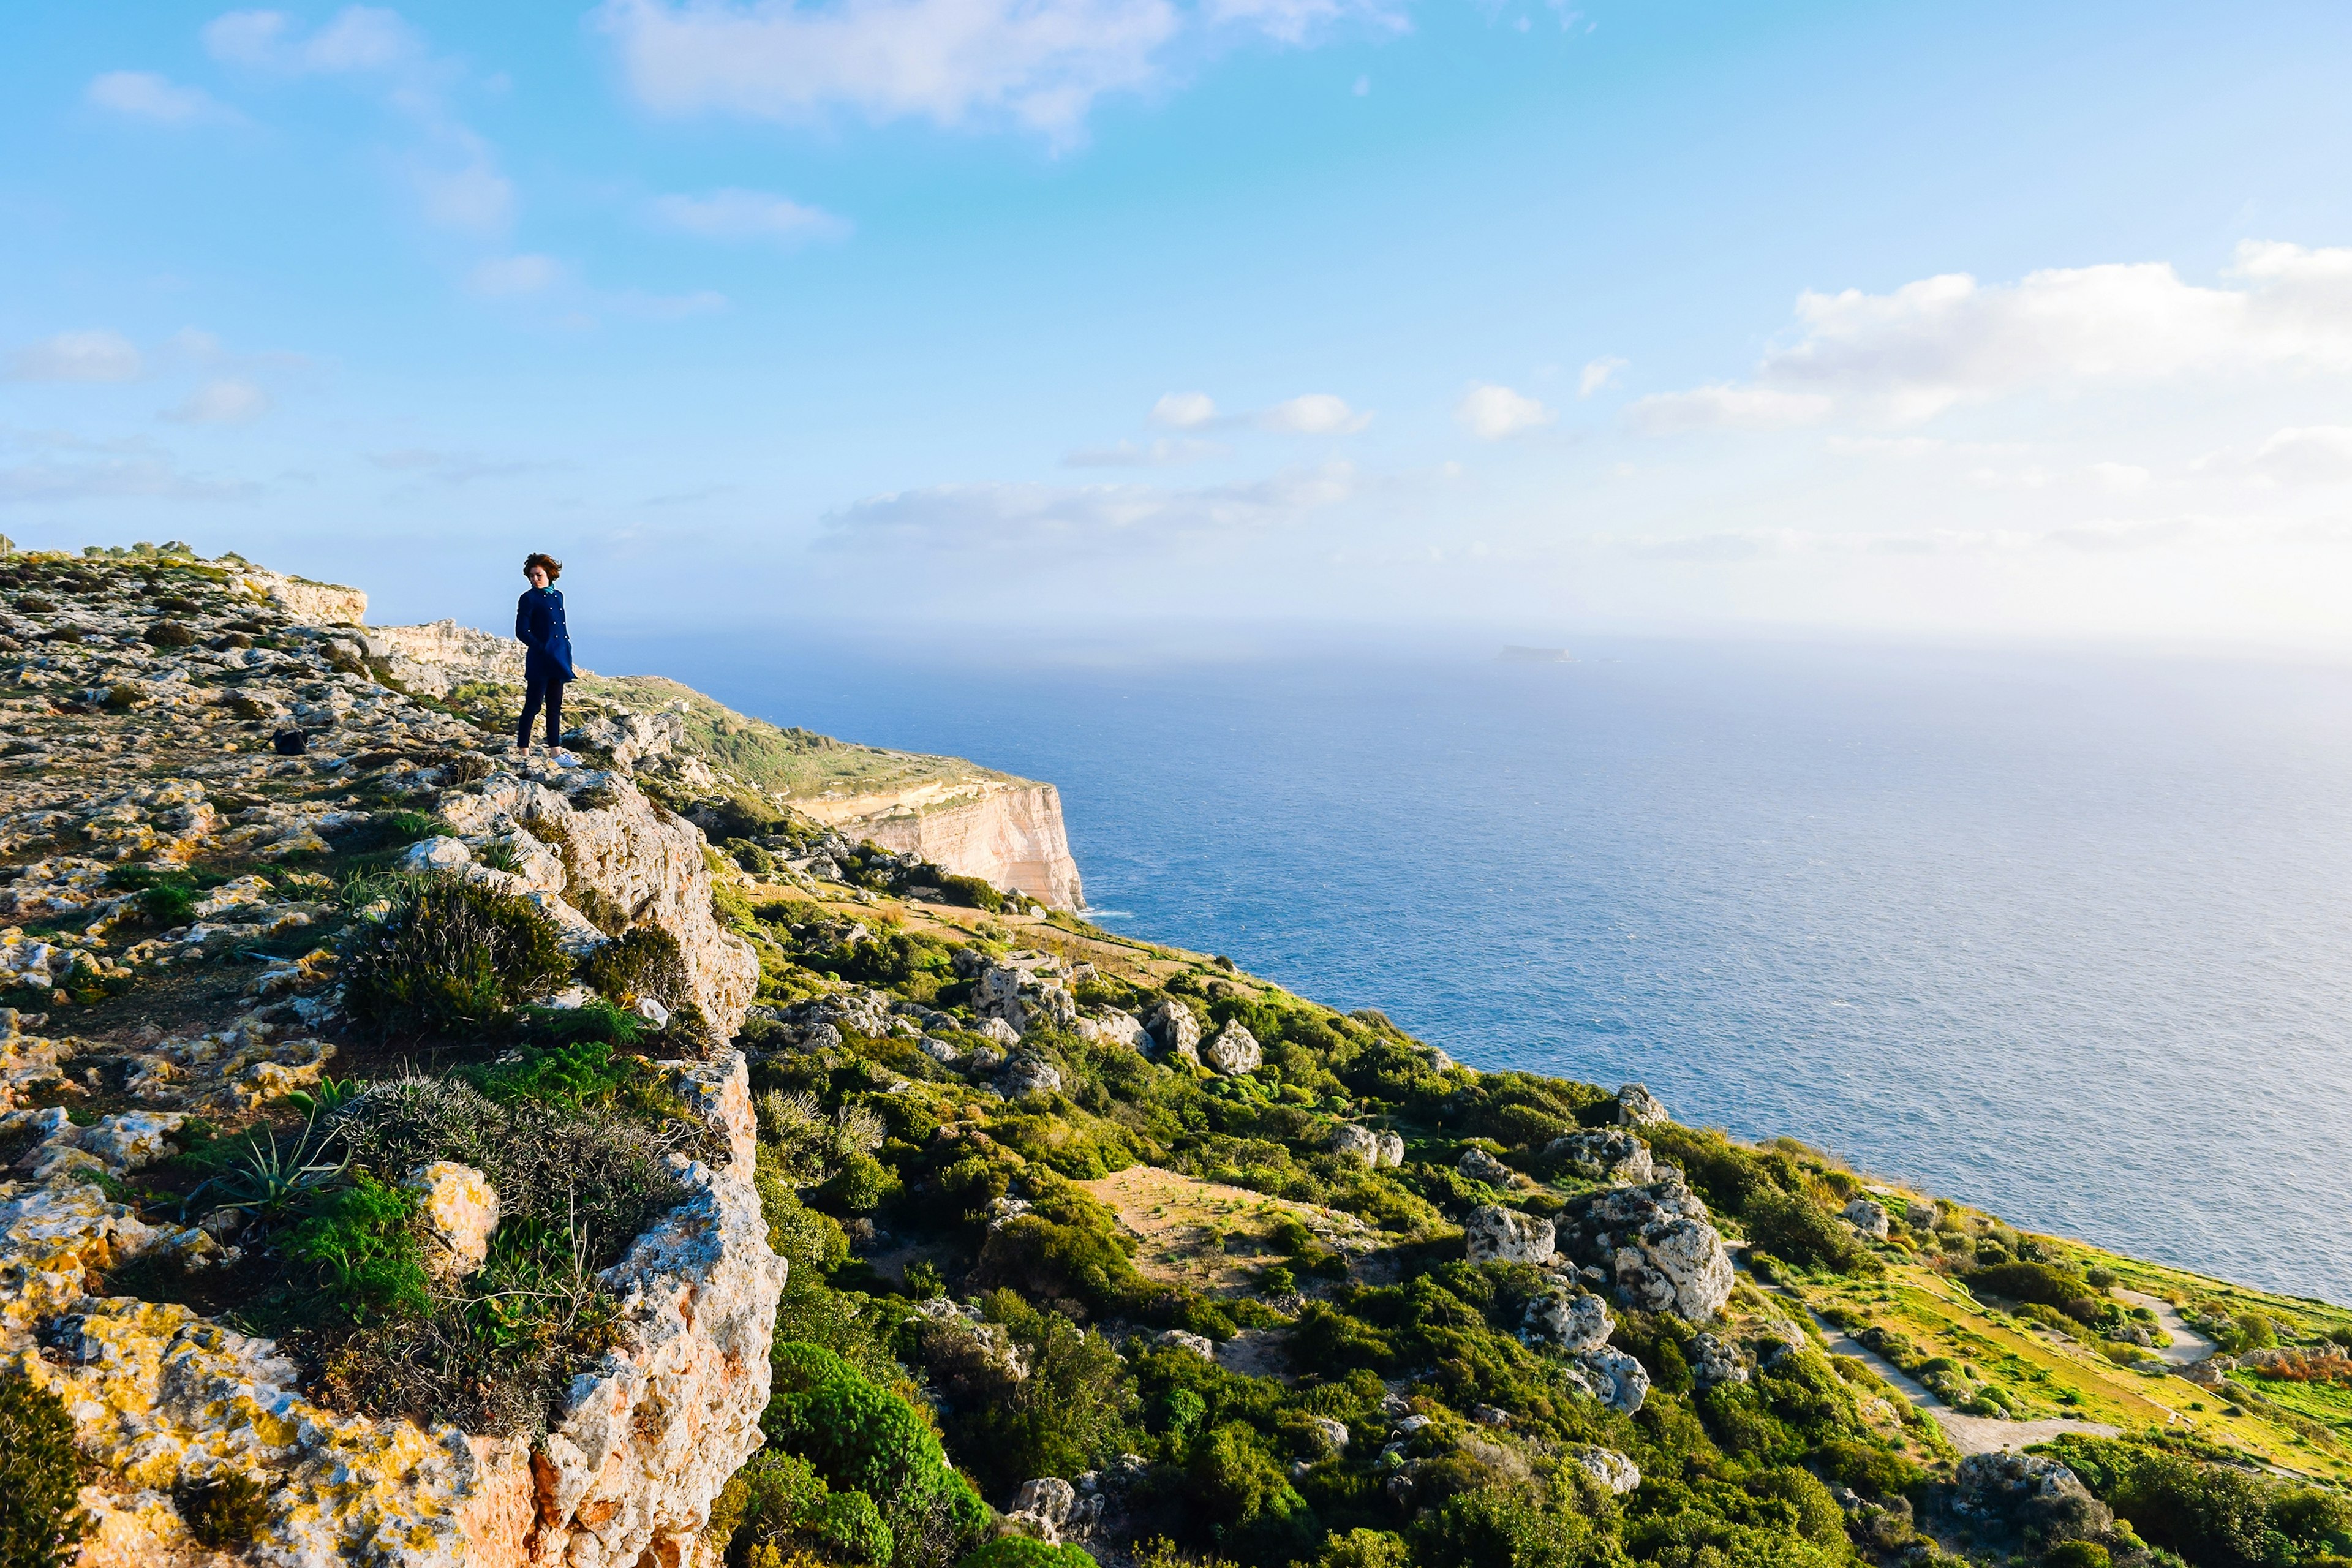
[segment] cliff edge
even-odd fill
[[[962,759],[871,747],[751,718],[679,683],[658,677],[604,677],[583,671],[566,697],[583,743],[593,743],[588,729],[598,718],[617,724],[635,716],[678,715],[675,749],[710,770],[710,784],[791,809],[855,842],[869,839],[893,851],[918,855],[958,875],[975,877],[1060,910],[1083,909],[1084,894],[1055,786],[985,768]],[[516,712],[522,679],[522,649],[513,641],[445,620],[420,625],[364,628],[366,646],[400,684],[488,721],[500,711]]]

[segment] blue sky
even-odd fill
[[[371,587],[380,619],[496,616],[522,550],[553,549],[606,621],[650,630],[838,620],[1041,631],[1237,625],[1469,626],[1554,641],[1596,631],[1798,627],[1896,634],[2352,645],[2352,126],[2340,91],[2352,15],[2340,6],[1560,5],[1441,0],[847,0],[832,5],[615,0],[599,5],[12,6],[0,76],[0,528],[25,544],[178,539]]]

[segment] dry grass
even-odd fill
[[[1244,1189],[1184,1176],[1155,1167],[1138,1165],[1080,1186],[1116,1213],[1122,1226],[1141,1242],[1134,1264],[1147,1278],[1220,1294],[1237,1295],[1255,1289],[1255,1271],[1280,1258],[1269,1237],[1276,1222],[1286,1216],[1297,1220],[1328,1243],[1343,1238],[1370,1238],[1374,1233],[1354,1217],[1313,1205],[1276,1198]]]

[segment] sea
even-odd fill
[[[1230,639],[1213,650],[1091,640],[863,638],[839,634],[620,637],[591,663],[672,674],[755,716],[883,746],[953,753],[1057,784],[1094,918],[1111,930],[1215,953],[1339,1008],[1374,1007],[1467,1064],[1648,1085],[1682,1121],[1818,1145],[1868,1173],[1988,1208],[2015,1223],[2293,1295],[2352,1300],[2352,667],[2287,659],[1758,642],[1595,639],[1539,660],[1482,640]]]

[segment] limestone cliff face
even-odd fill
[[[1069,847],[1057,789],[1051,784],[990,778],[973,778],[923,784],[890,794],[794,800],[795,808],[856,839],[869,839],[897,853],[916,852],[957,874],[980,877],[998,886],[1020,891],[1054,908],[1076,910],[1085,904],[1080,877]]]

